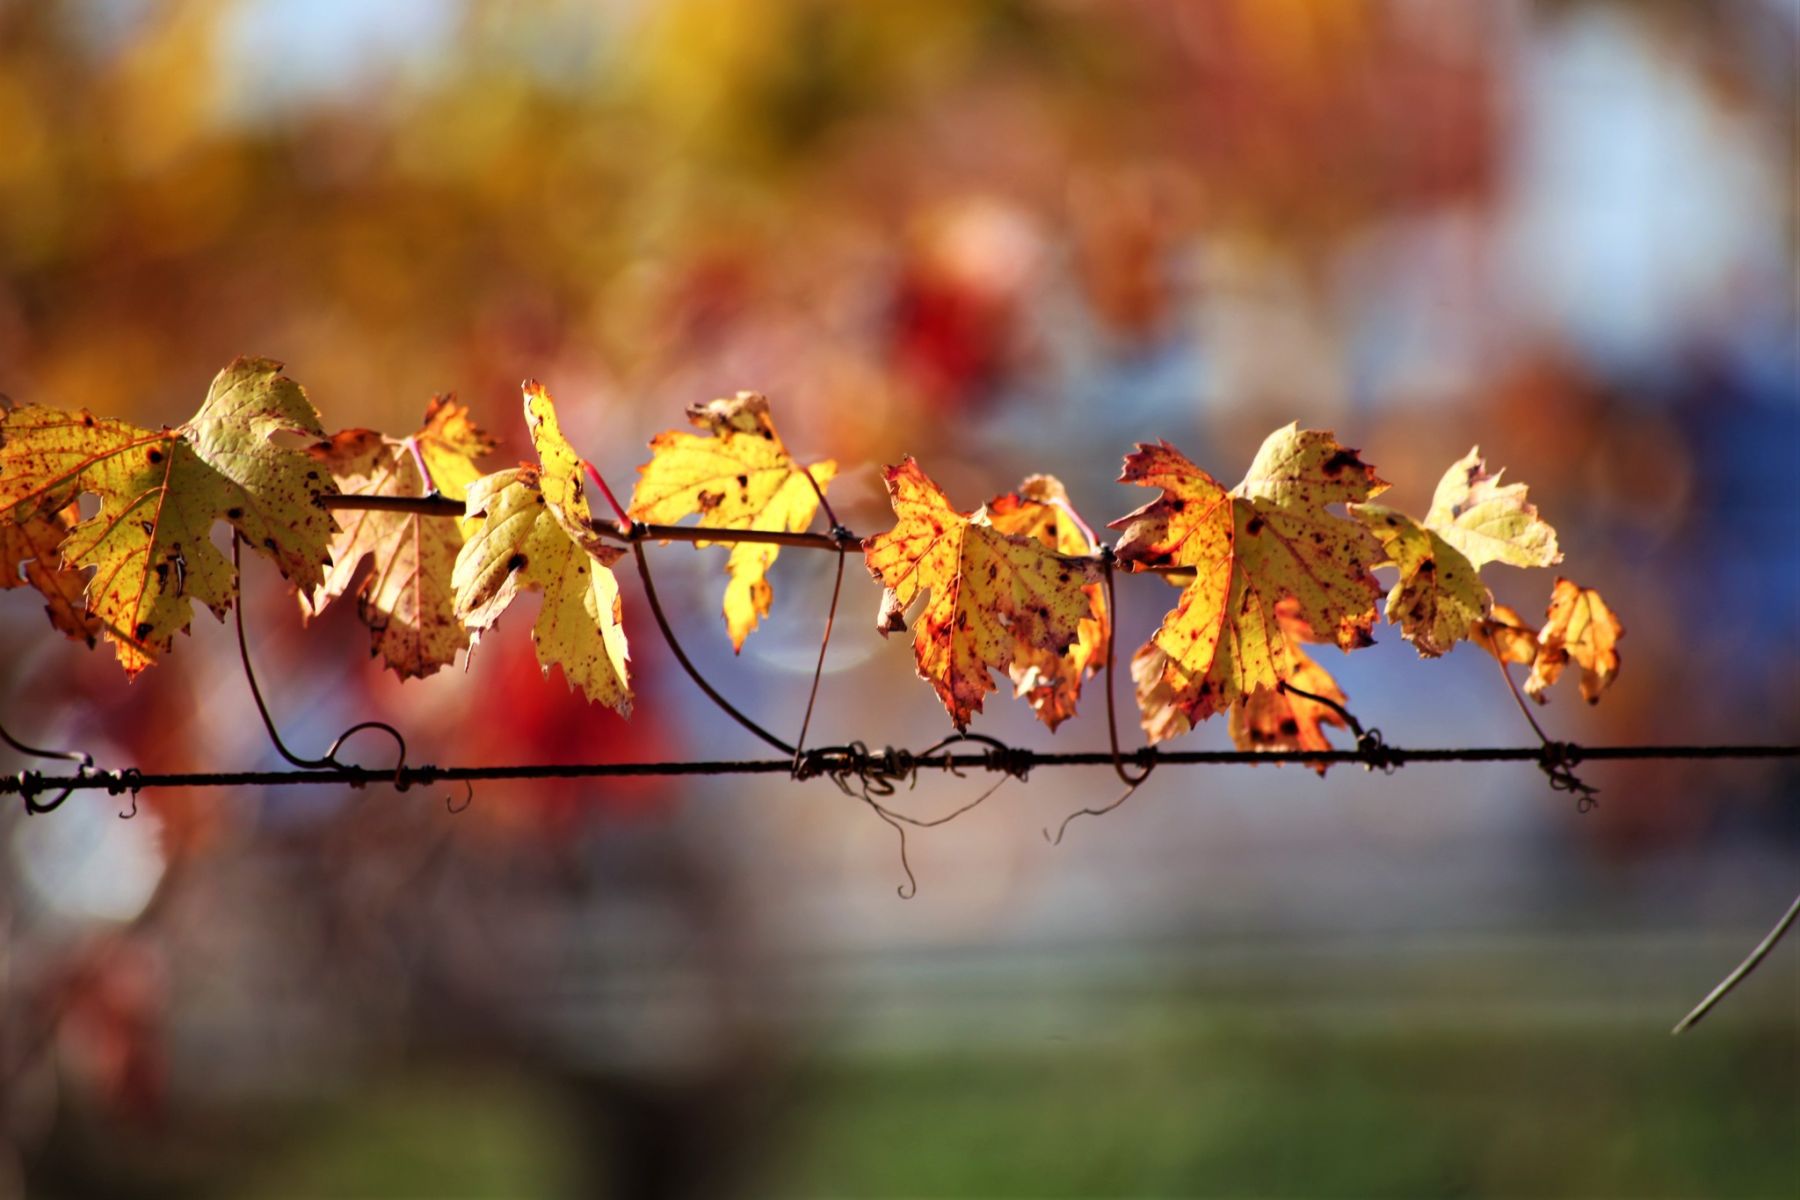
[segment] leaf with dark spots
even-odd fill
[[[561,432],[550,396],[533,381],[524,388],[526,418],[541,467],[523,466],[481,477],[468,485],[464,503],[471,530],[456,558],[451,577],[455,615],[475,639],[492,627],[521,591],[541,591],[544,598],[531,634],[543,670],[559,665],[569,685],[629,716],[632,700],[628,677],[628,648],[622,625],[622,604],[611,564],[624,552],[596,535],[581,482],[581,460]]]
[[[1126,459],[1121,481],[1160,489],[1161,496],[1112,524],[1122,530],[1116,556],[1129,569],[1171,566],[1191,568],[1195,573],[1152,640],[1157,652],[1133,656],[1140,703],[1159,706],[1145,713],[1146,729],[1168,737],[1281,682],[1308,663],[1278,612],[1292,609],[1299,623],[1346,650],[1367,643],[1378,589],[1369,569],[1382,559],[1380,545],[1360,527],[1328,510],[1328,506],[1367,499],[1388,486],[1328,432],[1302,431],[1291,425],[1267,438],[1243,481],[1230,491],[1168,444],[1141,445]],[[1180,713],[1179,723],[1162,710],[1168,705]]]
[[[1311,657],[1297,650],[1298,666],[1286,683],[1311,695],[1303,696],[1285,687],[1257,689],[1229,712],[1228,727],[1234,744],[1238,749],[1264,751],[1327,751],[1333,748],[1324,730],[1327,726],[1346,728],[1346,722],[1333,708],[1310,698],[1316,694],[1344,705],[1346,699],[1333,678]],[[1308,764],[1321,775],[1326,773],[1329,763],[1316,762]]]
[[[87,606],[130,676],[150,665],[191,622],[194,599],[222,616],[237,595],[237,578],[229,560],[212,545],[209,531],[224,518],[299,588],[312,587],[322,575],[333,522],[317,501],[333,489],[307,473],[307,457],[272,440],[279,432],[323,437],[317,414],[300,386],[282,375],[279,362],[244,357],[217,374],[196,416],[179,428],[153,431],[90,415],[27,406],[0,414],[0,522],[22,522],[39,512],[60,510],[81,492],[100,499],[96,515],[71,527],[58,550],[70,569],[93,568],[87,587]],[[158,572],[183,546],[189,546],[182,569]]]
[[[1387,620],[1401,626],[1402,634],[1427,658],[1442,654],[1477,630],[1492,605],[1491,593],[1479,577],[1479,567],[1494,560],[1521,566],[1544,566],[1559,560],[1555,531],[1540,519],[1522,484],[1500,485],[1498,473],[1489,477],[1477,448],[1451,467],[1440,480],[1428,515],[1422,522],[1380,505],[1352,505],[1349,512],[1383,542],[1387,562],[1400,573],[1386,600]]]
[[[1031,674],[1013,676],[1020,695],[1032,695],[1041,718],[1053,726],[1072,710],[1075,684],[1090,662],[1072,663],[1057,652],[1061,645],[1080,642],[1086,621],[1092,646],[1104,635],[1104,608],[1097,619],[1086,585],[1097,582],[1092,562],[1062,557],[1057,544],[1068,533],[1036,505],[1069,513],[1059,485],[1043,480],[1039,496],[1030,496],[1031,482],[1009,501],[1004,497],[974,515],[957,511],[911,457],[883,472],[897,520],[893,529],[863,542],[869,571],[885,586],[879,629],[887,633],[894,618],[925,592],[930,596],[915,627],[914,650],[919,674],[931,682],[959,730],[981,709],[985,694],[995,689],[990,673],[1020,667]],[[1035,701],[1039,687],[1045,688],[1042,704]]]

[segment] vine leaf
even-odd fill
[[[836,473],[836,463],[828,460],[803,467],[791,456],[775,429],[766,397],[754,392],[743,392],[688,409],[688,419],[710,436],[678,431],[661,432],[651,442],[652,459],[641,467],[628,513],[638,521],[672,524],[698,514],[700,527],[801,532],[811,525],[822,493]],[[733,546],[726,566],[730,577],[724,594],[723,614],[735,652],[741,650],[747,637],[770,611],[773,594],[767,575],[781,548],[775,545],[740,543]]]
[[[1023,638],[1016,639],[1009,671],[1017,696],[1025,698],[1050,731],[1075,713],[1083,680],[1097,672],[1105,661],[1111,631],[1103,582],[1084,584],[1089,613],[1080,620],[1076,642],[1063,654]],[[1024,480],[1017,491],[993,499],[986,508],[992,527],[1004,534],[1034,539],[1059,554],[1080,557],[1096,554],[1099,548],[1090,528],[1077,515],[1060,480],[1048,475],[1033,475]]]
[[[1523,484],[1500,484],[1500,473],[1489,476],[1477,446],[1447,471],[1438,484],[1429,512],[1423,522],[1383,505],[1355,504],[1348,510],[1380,539],[1387,552],[1387,564],[1398,569],[1398,577],[1386,599],[1387,620],[1401,626],[1403,635],[1425,657],[1438,657],[1472,634],[1491,609],[1492,595],[1479,578],[1479,567],[1495,561],[1523,567],[1549,566],[1562,560],[1554,529],[1541,519]]]
[[[1232,708],[1227,721],[1232,740],[1239,749],[1268,751],[1329,750],[1333,748],[1322,727],[1328,725],[1343,729],[1348,724],[1336,710],[1309,697],[1283,689],[1258,688],[1243,704]],[[1288,682],[1305,692],[1330,699],[1341,705],[1348,703],[1344,694],[1327,670],[1295,646],[1296,667]],[[1320,762],[1309,765],[1323,777],[1329,764]]]
[[[1468,558],[1437,532],[1407,515],[1381,505],[1355,505],[1350,510],[1384,544],[1387,565],[1398,569],[1398,577],[1386,598],[1387,622],[1401,625],[1402,636],[1412,643],[1422,657],[1438,657],[1450,650],[1455,643],[1468,637],[1492,605],[1491,595]]]
[[[1500,484],[1501,471],[1488,475],[1478,445],[1448,470],[1439,483],[1423,524],[1459,551],[1477,569],[1492,561],[1522,567],[1545,567],[1562,561],[1555,530],[1542,519],[1527,497],[1526,484]]]
[[[1243,482],[1230,492],[1168,443],[1142,444],[1126,458],[1121,481],[1161,489],[1163,495],[1111,525],[1123,529],[1116,554],[1131,569],[1193,567],[1195,574],[1151,641],[1162,656],[1141,651],[1133,658],[1141,708],[1160,730],[1172,728],[1160,705],[1172,705],[1191,726],[1295,675],[1303,659],[1294,632],[1283,628],[1286,613],[1346,650],[1369,644],[1379,590],[1369,568],[1383,558],[1381,544],[1359,524],[1327,512],[1327,505],[1365,501],[1389,486],[1329,432],[1302,430],[1291,424],[1266,438]]]
[[[1624,634],[1624,629],[1598,592],[1559,577],[1554,586],[1544,625],[1538,634],[1538,651],[1524,689],[1537,702],[1545,702],[1544,692],[1555,682],[1571,659],[1581,667],[1580,692],[1589,705],[1597,703],[1605,689],[1616,679],[1621,661],[1615,645]]]
[[[1621,660],[1615,645],[1626,631],[1597,590],[1584,588],[1559,576],[1554,586],[1543,629],[1534,629],[1511,608],[1495,603],[1489,616],[1475,624],[1473,639],[1503,664],[1514,663],[1532,666],[1525,687],[1526,694],[1539,703],[1547,703],[1546,693],[1572,659],[1582,668],[1581,693],[1592,705],[1617,677]]]
[[[471,521],[467,517],[452,522],[415,513],[357,510],[344,512],[331,548],[332,564],[319,586],[301,595],[302,614],[310,619],[349,589],[364,557],[372,559],[372,569],[357,590],[358,614],[371,631],[371,655],[380,656],[402,679],[427,677],[452,662],[470,638],[456,614],[450,578]],[[350,495],[421,496],[431,489],[459,501],[480,474],[474,460],[494,449],[494,441],[470,421],[467,408],[444,396],[431,399],[421,429],[408,439],[393,439],[368,429],[345,430],[308,450],[331,474],[342,493]],[[418,465],[421,458],[429,475],[429,486]]]
[[[1326,704],[1280,687],[1259,687],[1228,711],[1228,732],[1239,750],[1284,751],[1333,749],[1323,727],[1349,728],[1341,714]],[[1151,745],[1186,732],[1191,726],[1176,698],[1167,673],[1168,656],[1152,641],[1133,655],[1132,672],[1138,695],[1142,726]],[[1301,642],[1318,640],[1297,614],[1297,604],[1290,597],[1277,604],[1277,617],[1294,655],[1294,669],[1286,682],[1302,691],[1347,705],[1347,698],[1331,675],[1299,647]],[[1313,769],[1324,776],[1329,764],[1315,762]]]
[[[1502,663],[1516,663],[1529,666],[1535,661],[1538,649],[1537,630],[1526,623],[1514,609],[1495,602],[1487,616],[1475,623],[1472,634],[1474,640]]]
[[[1285,682],[1292,687],[1259,687],[1229,712],[1228,729],[1234,745],[1241,750],[1279,751],[1302,750],[1329,750],[1333,748],[1323,728],[1327,725],[1346,730],[1350,726],[1340,711],[1312,697],[1322,697],[1344,707],[1348,700],[1332,676],[1300,648],[1300,643],[1320,640],[1299,614],[1297,602],[1287,597],[1276,605],[1277,620],[1292,649],[1295,662],[1293,673]],[[1327,773],[1328,763],[1318,762],[1309,764],[1321,777]],[[1297,694],[1292,688],[1311,695]]]
[[[303,590],[316,586],[323,577],[334,522],[320,501],[334,490],[329,479],[306,454],[271,441],[278,432],[325,437],[316,412],[300,386],[281,374],[280,362],[240,357],[217,374],[197,415],[180,427],[151,432],[121,421],[37,407],[23,407],[0,416],[0,513],[19,523],[37,513],[61,509],[79,493],[92,493],[101,500],[97,515],[73,527],[60,547],[65,566],[96,569],[86,588],[86,606],[113,645],[129,678],[151,664],[192,621],[192,602],[198,600],[222,618],[237,593],[236,573],[209,537],[214,522],[227,519],[251,548],[273,559],[284,576]]]
[[[987,508],[970,515],[957,510],[910,456],[899,465],[885,468],[884,477],[897,520],[893,529],[863,541],[867,568],[885,587],[878,630],[884,634],[904,627],[904,613],[926,590],[931,595],[915,622],[914,648],[919,674],[933,685],[956,727],[962,731],[994,686],[990,672],[1011,668],[1022,646],[1062,657],[1078,644],[1083,620],[1093,617],[1086,586],[1098,578],[1093,561],[1064,558],[1038,538],[1004,533],[993,525]]]
[[[494,625],[521,590],[539,590],[545,596],[531,634],[544,674],[559,664],[570,686],[628,716],[632,699],[628,679],[628,646],[621,623],[622,608],[616,579],[610,567],[624,551],[601,540],[592,529],[579,456],[561,433],[550,396],[533,380],[524,385],[525,418],[539,457],[539,466],[524,465],[481,477],[467,487],[464,506],[473,528],[455,560],[451,581],[455,612],[475,640]]]
[[[87,611],[82,595],[86,581],[80,571],[63,565],[58,548],[80,516],[73,505],[61,510],[36,513],[17,523],[0,523],[0,591],[30,584],[46,599],[46,611],[53,627],[72,639],[86,642],[91,648],[104,628]]]

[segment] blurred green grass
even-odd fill
[[[792,1134],[793,1155],[768,1188],[771,1194],[898,1196],[1789,1197],[1800,1195],[1800,1076],[1795,1072],[1800,1045],[1792,1026],[1674,1039],[1648,1028],[1454,1031],[1280,1029],[1261,1023],[1028,1056],[981,1054],[818,1069]]]
[[[771,1090],[761,1162],[746,1165],[749,1193],[774,1196],[1679,1197],[1795,1197],[1800,1191],[1800,1036],[1792,1023],[1731,1021],[1676,1039],[1657,1028],[1562,1023],[1501,1029],[1362,1027],[1254,1018],[1186,1026],[1175,1020],[1045,1044],[916,1053],[817,1057]],[[398,1076],[337,1104],[239,1194],[266,1199],[331,1196],[512,1197],[594,1194],[594,1182],[581,1180],[577,1139],[603,1139],[604,1131],[579,1131],[549,1096],[516,1075],[497,1079]]]

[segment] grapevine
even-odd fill
[[[546,677],[554,667],[589,700],[629,716],[634,698],[624,609],[613,567],[631,554],[656,625],[684,669],[718,707],[782,756],[760,760],[442,767],[408,763],[403,734],[380,721],[353,725],[318,759],[287,748],[257,687],[238,612],[240,651],[259,713],[291,771],[168,773],[95,770],[83,754],[36,750],[0,728],[0,737],[23,754],[79,760],[74,773],[21,772],[0,786],[43,814],[78,790],[302,784],[414,787],[515,778],[751,773],[830,778],[902,833],[902,824],[941,825],[988,796],[932,822],[901,816],[880,800],[923,771],[985,770],[1016,779],[1041,766],[1110,765],[1125,786],[1116,808],[1160,765],[1301,763],[1321,772],[1341,763],[1388,771],[1418,762],[1529,762],[1586,808],[1597,793],[1576,774],[1581,762],[1616,758],[1797,757],[1796,746],[1579,746],[1552,740],[1529,711],[1573,664],[1584,700],[1596,704],[1618,678],[1623,625],[1599,592],[1558,576],[1540,626],[1495,601],[1479,572],[1490,563],[1545,569],[1563,561],[1558,536],[1518,482],[1503,482],[1475,449],[1447,468],[1423,518],[1375,502],[1390,484],[1331,432],[1288,426],[1269,435],[1240,483],[1229,489],[1167,442],[1142,443],[1125,456],[1121,481],[1151,490],[1149,502],[1109,523],[1117,541],[1103,542],[1055,478],[1035,475],[970,512],[959,508],[912,457],[883,470],[895,524],[865,537],[840,525],[827,497],[836,462],[800,463],[785,447],[766,397],[746,391],[689,409],[690,430],[657,434],[627,505],[562,433],[549,391],[527,380],[523,406],[537,461],[486,473],[477,465],[495,444],[453,400],[433,399],[418,430],[400,438],[361,428],[328,435],[307,393],[271,359],[239,358],[219,373],[193,420],[154,432],[88,413],[27,406],[0,413],[0,584],[39,590],[54,629],[92,646],[105,639],[130,678],[161,660],[200,602],[222,618],[237,602],[243,547],[275,563],[308,618],[353,592],[374,653],[402,679],[429,676],[470,652],[525,590],[544,595],[531,635]],[[954,732],[926,751],[805,744],[821,673],[815,668],[803,729],[792,744],[731,705],[691,663],[657,599],[646,542],[730,546],[720,614],[739,652],[776,602],[771,570],[784,549],[837,554],[837,575],[820,645],[821,668],[853,551],[882,590],[877,628],[885,635],[910,631],[916,669],[942,703]],[[1387,621],[1428,660],[1467,640],[1493,656],[1538,739],[1537,747],[1396,747],[1356,719],[1343,692],[1305,646],[1328,643],[1348,652],[1372,644],[1380,600]],[[1102,676],[1110,752],[1063,753],[1017,748],[969,730],[1001,676],[1051,733],[1076,714],[1085,683]],[[1129,656],[1143,746],[1122,748],[1113,696],[1115,585],[1117,574],[1152,576],[1181,589],[1156,631]],[[341,763],[338,748],[365,729],[392,736],[397,757],[386,771]],[[1161,744],[1223,714],[1235,751],[1169,751]],[[219,521],[232,529],[229,559],[212,542]],[[1333,746],[1331,729],[1348,730],[1354,746]],[[277,433],[307,438],[304,449],[275,442]],[[1509,669],[1528,668],[1522,697]]]

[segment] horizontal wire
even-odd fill
[[[27,771],[0,777],[0,794],[33,794],[54,789],[103,790],[113,794],[159,788],[339,785],[392,785],[401,791],[445,781],[474,781],[744,775],[792,775],[793,759],[781,759],[505,765],[473,767],[403,766],[397,770],[345,766],[311,770],[152,773],[133,769],[64,776]],[[1777,759],[1800,759],[1800,745],[1635,745],[1579,747],[1563,743],[1551,747],[1406,748],[1382,745],[1378,765],[1362,750],[1302,751],[1138,751],[1121,757],[1139,765],[1227,765],[1334,764],[1397,767],[1415,763],[1543,762],[1551,751],[1579,761]],[[956,771],[982,769],[1019,775],[1038,767],[1113,766],[1111,752],[1049,752],[1007,748],[1002,752],[954,753],[908,758],[909,768]],[[818,773],[858,773],[890,757],[860,750],[828,747],[807,752]]]

